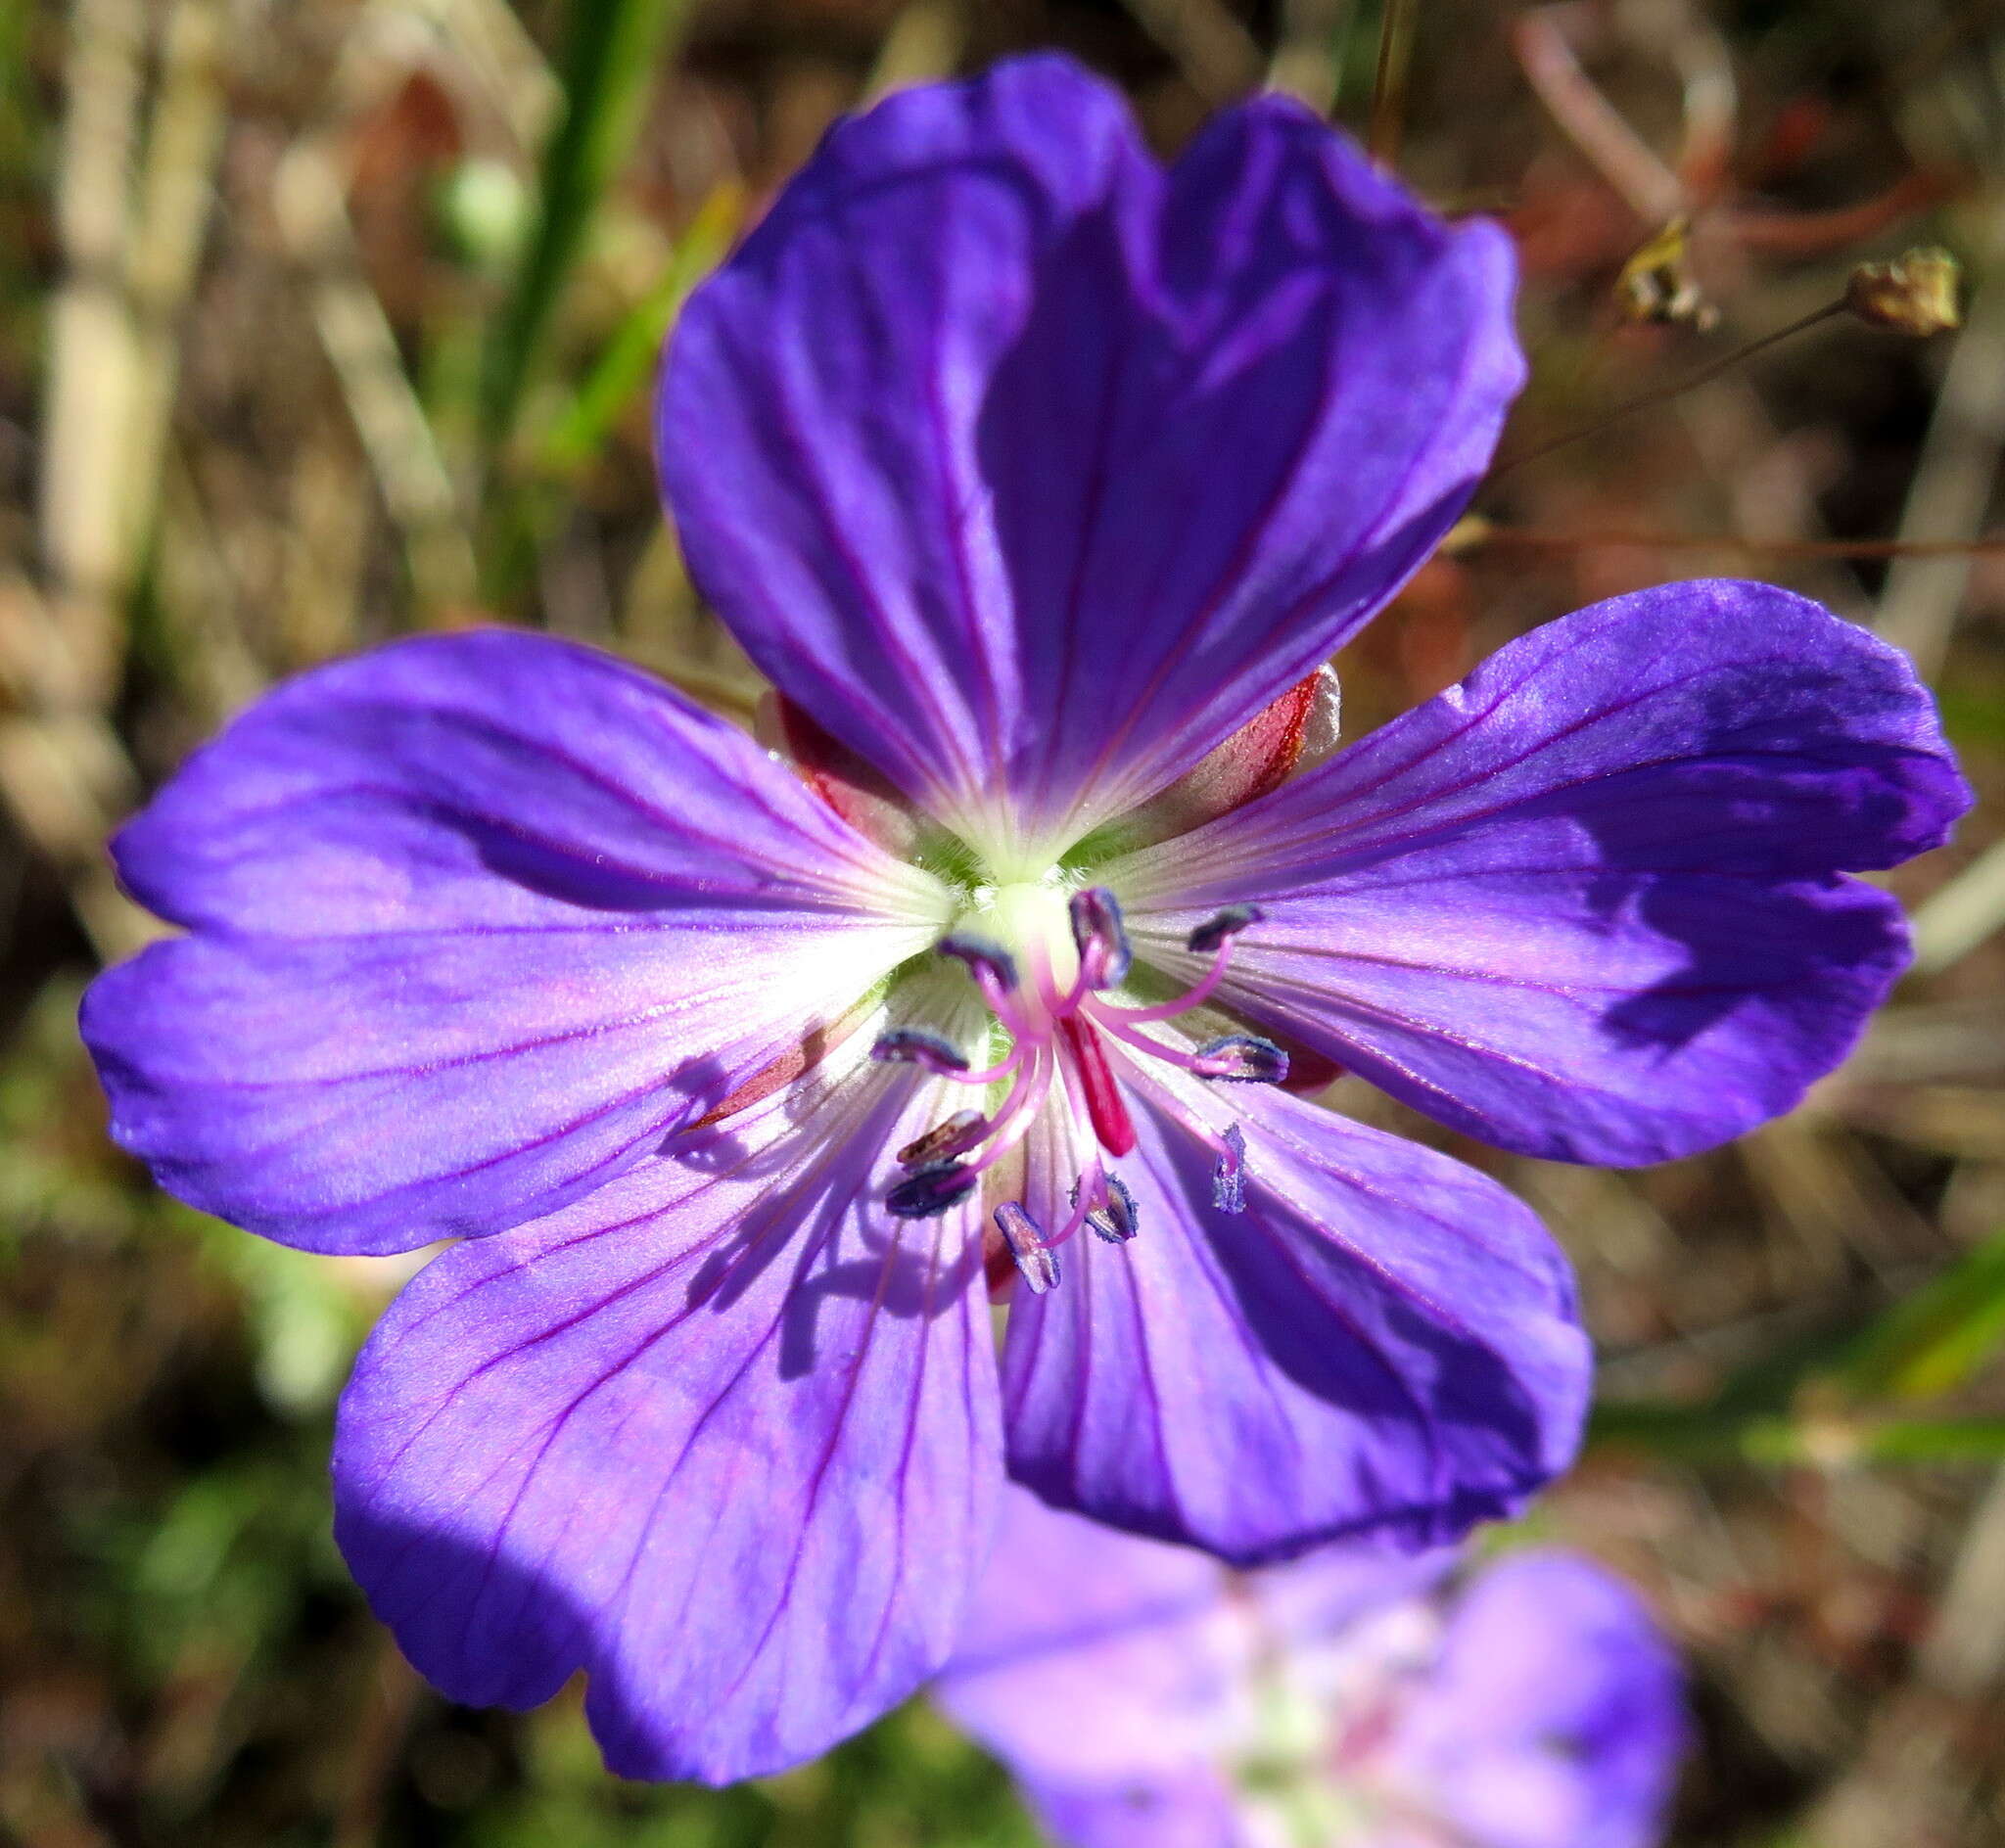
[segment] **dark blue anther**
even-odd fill
[[[1056,1286],[1059,1279],[1058,1256],[1046,1245],[1042,1231],[1020,1204],[1006,1201],[996,1209],[994,1219],[1009,1249],[1026,1285],[1034,1295],[1042,1296]]]
[[[1068,905],[1074,942],[1084,965],[1091,946],[1100,946],[1100,963],[1094,989],[1114,987],[1125,979],[1133,958],[1124,926],[1121,908],[1114,895],[1104,887],[1090,887],[1073,894]]]
[[[871,1059],[881,1062],[910,1062],[938,1074],[961,1073],[969,1069],[969,1060],[942,1036],[923,1029],[907,1027],[892,1029],[880,1036],[871,1048]]]
[[[1261,920],[1265,914],[1260,906],[1248,902],[1224,907],[1210,919],[1194,928],[1187,938],[1187,947],[1193,953],[1206,954],[1214,952],[1231,937]]]
[[[991,940],[971,933],[956,933],[941,940],[937,947],[939,953],[961,961],[973,974],[985,969],[1003,990],[1013,990],[1017,985],[1018,977],[1014,959],[1008,950]]]
[[[1103,1177],[1106,1197],[1101,1204],[1086,1214],[1086,1224],[1106,1242],[1123,1243],[1134,1237],[1139,1229],[1139,1208],[1131,1192],[1115,1175],[1107,1173]]]
[[[940,1216],[965,1198],[979,1182],[980,1173],[956,1161],[940,1161],[914,1170],[891,1188],[885,1198],[886,1209],[897,1218],[917,1220]]]
[[[946,1161],[968,1152],[985,1138],[991,1127],[989,1118],[980,1111],[967,1109],[956,1112],[898,1151],[897,1159],[904,1167],[914,1168]]]
[[[1193,1071],[1201,1078],[1220,1082],[1279,1084],[1286,1078],[1289,1066],[1288,1054],[1267,1039],[1249,1035],[1227,1035],[1211,1040],[1196,1049]]]
[[[1236,1215],[1244,1213],[1245,1147],[1244,1136],[1239,1125],[1235,1123],[1226,1130],[1222,1138],[1224,1150],[1213,1171],[1213,1205],[1219,1211]]]

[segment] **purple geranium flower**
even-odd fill
[[[128,887],[187,934],[102,977],[84,1010],[119,1137],[184,1199],[316,1251],[390,1252],[465,1234],[403,1292],[358,1363],[337,1435],[338,1538],[376,1607],[428,1677],[464,1701],[533,1703],[586,1667],[591,1717],[616,1770],[723,1779],[804,1759],[903,1696],[945,1659],[989,1535],[1003,1463],[1050,1500],[1248,1563],[1342,1535],[1414,1549],[1516,1508],[1571,1455],[1588,1371],[1565,1268],[1531,1215],[1481,1175],[1282,1091],[1339,1063],[1509,1148],[1639,1161],[1704,1146],[1785,1107],[1843,1051],[1906,955],[1895,906],[1842,870],[1888,864],[1938,840],[1965,797],[1900,658],[1800,598],[1748,584],[1683,585],[1601,606],[1515,643],[1465,685],[1295,779],[1317,716],[1319,665],[1385,600],[1459,512],[1518,382],[1508,245],[1494,226],[1446,229],[1306,113],[1273,98],[1223,115],[1168,174],[1146,158],[1116,93],[1057,59],[898,96],[839,128],[681,320],[661,393],[662,467],[694,576],[779,691],[779,757],[617,662],[545,638],[494,632],[408,641],[278,690],[195,758],[117,844]],[[982,1272],[1023,1271],[998,1377]]]
[[[1672,1651],[1636,1596],[1608,1571],[1573,1553],[1544,1549],[1511,1554],[1454,1583],[1452,1550],[1396,1562],[1339,1548],[1250,1574],[1235,1574],[1204,1554],[1109,1530],[1012,1491],[960,1647],[935,1689],[947,1711],[1004,1761],[1052,1833],[1071,1848],[1643,1848],[1658,1839],[1686,1732],[1681,1673]]]

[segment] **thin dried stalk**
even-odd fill
[[[1513,40],[1526,77],[1556,122],[1639,217],[1652,225],[1669,220],[1686,207],[1684,189],[1677,175],[1636,133],[1589,78],[1579,61],[1572,39],[1593,22],[1586,9],[1569,3],[1538,7],[1513,23]]]
[[[2005,840],[1990,847],[1916,909],[1912,923],[1917,970],[1936,974],[1960,961],[2005,925]]]
[[[151,122],[127,274],[135,369],[123,439],[123,530],[119,537],[122,573],[128,576],[147,543],[159,499],[163,451],[179,376],[179,334],[214,204],[214,177],[225,127],[224,49],[227,21],[223,0],[176,0],[164,32],[159,95]]]
[[[51,306],[39,513],[42,555],[62,616],[60,660],[52,656],[37,692],[45,703],[89,708],[108,700],[120,651],[116,613],[123,563],[120,500],[126,478],[121,462],[137,363],[124,286],[131,180],[144,74],[147,19],[141,0],[75,0],[66,70],[67,105],[58,166],[56,220],[66,270]]]
[[[563,103],[562,88],[536,44],[525,31],[515,11],[500,0],[426,0],[426,7],[496,104],[521,147],[532,148],[541,145]]]
[[[865,88],[864,101],[874,101],[900,88],[947,76],[955,70],[965,48],[969,23],[960,0],[911,0],[899,14],[883,42]]]
[[[315,665],[352,645],[372,518],[364,495],[351,491],[358,465],[347,434],[332,418],[303,450],[292,473],[284,543],[277,625],[283,664],[290,669]]]
[[[211,730],[264,691],[268,676],[245,638],[243,600],[229,566],[227,536],[210,518],[185,453],[170,455],[162,484],[163,514],[158,549],[157,593],[169,669],[181,692],[183,704],[205,731]]]
[[[52,661],[68,659],[57,615],[24,579],[0,578],[0,679],[22,709],[0,719],[0,792],[27,841],[65,880],[72,909],[100,956],[109,961],[129,953],[161,933],[162,927],[118,891],[102,848],[108,831],[136,802],[140,782],[123,746],[101,713],[77,706],[52,709],[38,699]]]
[[[1396,165],[1403,136],[1406,97],[1414,34],[1416,0],[1384,0],[1367,142],[1373,158],[1387,167]]]
[[[1268,81],[1272,89],[1293,96],[1324,116],[1331,114],[1338,103],[1343,81],[1342,44],[1352,11],[1352,0],[1285,0],[1282,9],[1282,36],[1269,70]]]
[[[1988,507],[2005,444],[2005,287],[1988,277],[1978,285],[1949,361],[1901,519],[1901,541],[1961,544],[1974,538]],[[1935,558],[1901,560],[1888,574],[1876,624],[1879,633],[1910,654],[1925,679],[1941,670],[1971,569],[1968,555],[1953,551]]]
[[[1922,1681],[1948,1692],[1974,1697],[2005,1682],[2005,1470],[1995,1474],[1967,1530],[1956,1562],[1918,1653],[1917,1668]]]
[[[363,273],[339,178],[320,143],[305,139],[289,151],[278,171],[273,201],[282,235],[307,273],[311,312],[391,516],[402,533],[417,606],[434,614],[473,601],[476,581],[475,558],[448,472],[422,405],[406,374],[393,328]]]
[[[1144,30],[1175,58],[1193,90],[1214,106],[1236,101],[1260,87],[1266,65],[1258,46],[1241,23],[1216,0],[1127,0],[1128,8]]]

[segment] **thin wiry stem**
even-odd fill
[[[1531,462],[1600,433],[1641,411],[1664,404],[1727,372],[1755,355],[1798,334],[1847,311],[1847,303],[1842,299],[1817,309],[1704,365],[1681,379],[1638,394],[1595,420],[1502,461],[1487,479],[1492,483]]]
[[[1383,11],[1367,141],[1372,158],[1387,167],[1396,164],[1402,139],[1417,0],[1386,0]]]

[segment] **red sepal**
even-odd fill
[[[1318,693],[1319,673],[1311,673],[1281,695],[1174,782],[1121,821],[1122,846],[1140,847],[1186,833],[1279,787],[1292,771],[1302,756]]]

